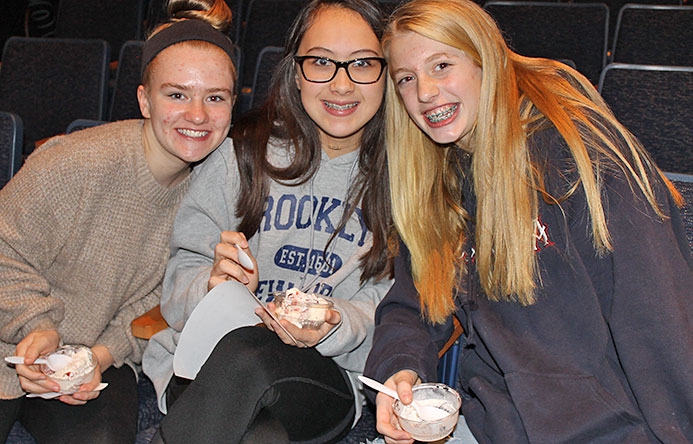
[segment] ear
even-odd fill
[[[147,91],[143,85],[139,85],[137,91],[137,97],[141,113],[144,118],[147,119],[151,118],[150,105],[149,97]]]
[[[295,80],[296,86],[300,93],[301,89],[300,80],[300,75],[298,70],[299,69],[295,70]]]

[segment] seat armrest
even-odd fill
[[[168,326],[160,311],[160,305],[157,305],[146,313],[133,320],[131,324],[132,333],[135,337],[147,340],[151,338],[156,333],[168,327]]]

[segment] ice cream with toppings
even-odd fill
[[[296,288],[292,288],[284,292],[275,293],[275,315],[280,319],[285,319],[300,328],[315,329],[319,328],[325,321],[327,310],[331,308],[333,304],[329,301],[314,294],[305,293]]]
[[[40,365],[42,372],[52,380],[59,384],[61,393],[68,394],[76,392],[82,384],[90,381],[93,377],[96,365],[91,349],[85,346],[80,346],[68,345],[59,348],[50,355],[56,354],[66,356],[70,359],[60,360],[56,362],[64,362],[63,366],[56,368],[52,368],[45,364]]]

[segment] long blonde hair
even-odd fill
[[[527,306],[536,302],[537,268],[535,253],[535,225],[540,197],[551,204],[559,204],[582,186],[589,208],[594,249],[600,255],[612,249],[601,199],[601,173],[607,162],[624,171],[660,216],[664,216],[656,203],[651,182],[654,173],[661,174],[637,141],[615,118],[589,81],[577,72],[555,61],[522,57],[508,49],[494,20],[473,2],[465,0],[414,0],[399,7],[393,14],[382,41],[387,55],[390,40],[406,32],[413,32],[461,50],[482,68],[481,94],[477,120],[465,147],[437,145],[411,121],[398,94],[388,94],[386,131],[393,218],[398,232],[410,251],[413,276],[425,314],[433,322],[441,322],[455,310],[453,298],[465,266],[460,256],[465,237],[466,214],[459,202],[459,182],[451,150],[465,149],[473,153],[471,167],[476,200],[475,258],[482,287],[490,300],[515,301]],[[544,187],[542,170],[532,160],[527,143],[530,134],[549,125],[555,126],[567,143],[580,179],[562,196],[551,196]],[[398,91],[392,80],[388,77],[390,92]]]

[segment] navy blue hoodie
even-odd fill
[[[587,204],[581,188],[560,205],[549,205],[540,199],[536,250],[539,274],[537,303],[526,307],[510,302],[492,302],[484,295],[479,283],[471,242],[466,247],[468,271],[456,296],[457,315],[465,329],[460,365],[459,382],[463,397],[462,412],[478,443],[573,443],[693,443],[693,262],[679,212],[661,179],[655,179],[656,197],[667,219],[661,220],[636,188],[632,187],[618,168],[611,168],[604,172],[603,200],[614,251],[600,258],[593,248]],[[425,381],[436,380],[437,351],[452,332],[452,321],[436,326],[423,322],[417,293],[411,277],[409,253],[403,244],[395,264],[395,283],[378,308],[373,348],[366,364],[365,374],[382,382],[401,369],[412,369]],[[530,140],[535,158],[545,169],[548,189],[559,195],[575,176],[564,142],[553,128],[534,135]],[[474,215],[475,199],[470,186],[463,186],[463,206]]]

